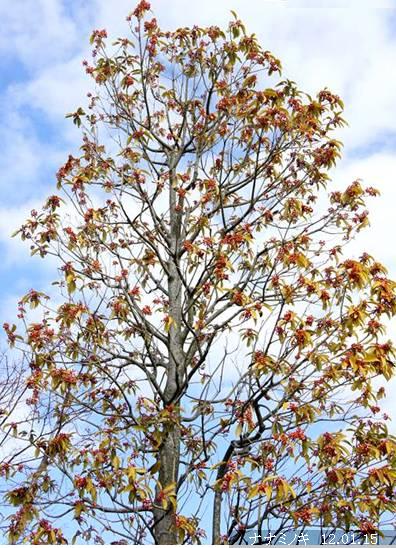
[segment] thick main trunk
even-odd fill
[[[212,544],[216,545],[221,543],[221,518],[222,502],[223,494],[221,490],[217,490],[215,493],[213,506],[212,529]],[[227,469],[229,461],[233,453],[234,449],[233,445],[231,443],[227,449],[225,453],[221,464],[218,470],[216,477],[216,482],[217,484],[223,479]]]
[[[160,466],[158,479],[162,487],[166,487],[172,484],[175,484],[177,480],[180,454],[180,426],[176,425],[168,432],[159,453]],[[154,518],[155,522],[154,529],[156,543],[162,545],[169,545],[178,544],[177,540],[176,521],[176,510],[174,506],[168,502],[168,505],[166,509],[157,508],[154,512]],[[157,491],[157,498],[159,493],[159,488]]]
[[[212,544],[216,545],[221,543],[221,514],[222,496],[222,492],[216,492],[215,495],[213,507],[212,528]]]
[[[164,405],[172,406],[172,412],[175,418],[173,422],[166,424],[164,428],[164,438],[158,455],[159,469],[159,474],[158,478],[160,485],[157,489],[157,500],[161,490],[172,485],[176,488],[178,477],[180,457],[180,413],[178,401],[174,401],[179,394],[185,368],[182,335],[182,285],[177,264],[178,259],[181,216],[175,211],[176,201],[176,193],[171,180],[170,185],[170,213],[171,255],[168,262],[169,315],[172,320],[168,335],[168,363],[166,384],[164,392]],[[176,505],[168,503],[166,509],[156,508],[154,512],[155,523],[154,527],[155,541],[159,544],[178,544],[176,525]]]

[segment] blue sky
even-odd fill
[[[264,47],[282,59],[285,76],[296,81],[302,89],[312,93],[326,86],[344,98],[349,126],[339,136],[345,142],[344,157],[334,175],[334,185],[345,185],[357,178],[381,189],[382,197],[372,204],[372,226],[351,248],[352,254],[364,249],[375,255],[388,266],[391,274],[396,278],[396,251],[393,244],[396,222],[394,211],[396,200],[396,72],[396,0],[250,0],[204,0],[194,3],[183,0],[151,0],[152,7],[162,25],[168,28],[194,24],[226,24],[233,8],[251,31],[256,33]],[[90,84],[81,65],[82,59],[90,57],[88,39],[92,28],[106,28],[110,36],[117,37],[126,33],[125,16],[133,9],[135,2],[127,0],[19,0],[15,3],[1,2],[0,13],[3,29],[0,39],[0,97],[2,108],[0,120],[0,253],[0,323],[14,320],[17,299],[31,288],[44,289],[54,277],[55,267],[53,263],[30,257],[29,246],[9,237],[33,208],[39,207],[47,194],[54,192],[56,171],[70,152],[75,151],[79,143],[79,133],[63,115],[84,103]],[[396,382],[388,388],[396,396]]]

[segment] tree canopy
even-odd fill
[[[383,266],[367,253],[348,259],[343,248],[368,222],[365,200],[378,192],[356,180],[335,191],[329,173],[340,156],[341,146],[333,131],[343,125],[341,98],[324,88],[314,98],[280,75],[281,63],[249,34],[235,13],[225,31],[216,26],[161,30],[146,1],[142,0],[128,18],[131,34],[108,45],[106,30],[92,32],[93,60],[83,64],[95,83],[88,105],[68,115],[82,131],[82,142],[78,154],[71,155],[57,173],[58,193],[49,197],[41,211],[33,211],[18,233],[40,257],[56,256],[60,273],[51,290],[32,290],[19,301],[18,322],[4,325],[10,344],[22,349],[30,363],[26,417],[13,424],[13,434],[22,444],[1,467],[7,483],[5,500],[15,508],[7,525],[10,542],[62,543],[73,542],[238,543],[247,529],[281,530],[303,524],[374,532],[395,508],[396,444],[378,404],[394,371],[395,350],[386,333],[384,322],[396,314],[396,286]]]

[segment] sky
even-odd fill
[[[390,275],[396,279],[396,252],[393,244],[396,232],[396,187],[394,180],[396,173],[396,54],[396,0],[207,0],[192,2],[177,0],[152,0],[151,5],[161,26],[169,29],[189,25],[226,25],[231,16],[230,9],[235,10],[250,32],[255,33],[263,46],[282,60],[284,76],[297,82],[301,89],[313,94],[327,86],[345,100],[345,117],[350,125],[339,134],[345,145],[343,158],[334,174],[334,186],[345,186],[359,177],[366,185],[378,187],[383,195],[371,204],[371,228],[362,233],[350,249],[357,257],[362,249],[373,254],[389,268]],[[79,131],[63,116],[85,102],[91,84],[82,67],[82,61],[90,56],[89,35],[94,28],[106,28],[110,37],[116,38],[127,33],[126,16],[137,4],[130,0],[18,0],[13,3],[0,0],[0,19],[3,23],[0,38],[0,143],[0,325],[15,318],[16,303],[30,288],[45,289],[55,277],[55,263],[30,257],[29,245],[9,236],[29,215],[31,209],[40,207],[47,195],[54,193],[56,171],[70,153],[76,152],[80,142]],[[386,410],[390,410],[396,395],[396,382],[389,384]],[[391,325],[389,336],[396,339]]]

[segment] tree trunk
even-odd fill
[[[221,544],[221,514],[222,496],[222,492],[215,492],[213,508],[212,527],[212,545]]]
[[[159,473],[159,481],[162,487],[168,486],[177,482],[180,452],[180,427],[177,424],[167,435],[159,453],[160,466]],[[178,544],[175,519],[176,515],[176,509],[169,502],[166,510],[158,508],[154,510],[154,515],[155,523],[154,528],[155,540],[157,544],[164,545],[171,545]],[[158,498],[159,489],[157,489],[157,496]]]
[[[168,353],[169,359],[168,364],[166,384],[164,391],[164,405],[172,405],[180,389],[185,369],[182,335],[182,283],[178,269],[178,263],[180,244],[181,213],[175,210],[176,202],[176,193],[171,175],[169,183],[170,227],[171,244],[170,249],[171,255],[168,262],[168,276],[169,314],[171,322],[168,334]],[[178,477],[180,457],[180,411],[179,404],[177,401],[172,411],[176,418],[173,422],[166,425],[165,429],[166,433],[159,452],[159,474],[158,479],[162,489],[172,485],[176,488]],[[166,509],[156,508],[154,512],[155,523],[154,528],[155,539],[158,544],[178,544],[176,525],[176,507],[169,503]],[[157,497],[161,489],[157,488]]]

